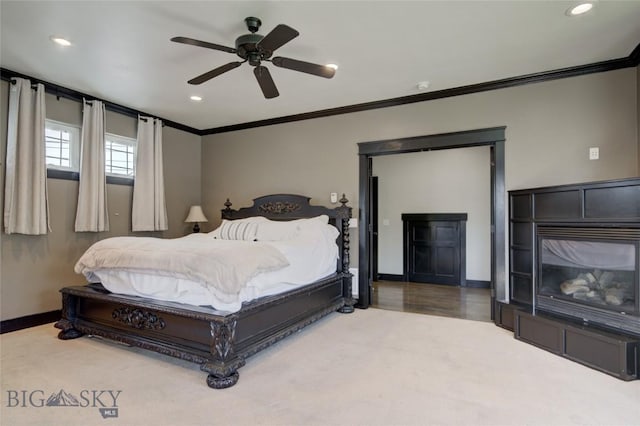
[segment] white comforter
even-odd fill
[[[219,292],[230,295],[237,295],[250,279],[261,273],[278,270],[289,265],[288,260],[279,250],[265,243],[214,239],[205,234],[193,234],[185,237],[173,239],[165,239],[146,237],[118,237],[105,239],[94,244],[84,253],[75,266],[75,272],[84,274],[89,281],[99,281],[98,276],[101,271],[110,270],[126,270],[132,272],[143,273],[189,280],[205,286],[212,286]]]
[[[209,234],[194,234],[173,240],[142,237],[119,237],[102,240],[89,248],[76,265],[76,273],[82,273],[91,282],[101,282],[106,289],[112,292],[200,306],[211,306],[219,311],[234,312],[240,310],[243,302],[293,289],[335,273],[338,256],[338,248],[335,241],[339,231],[331,225],[312,223],[289,240],[259,242],[215,239],[215,231]]]

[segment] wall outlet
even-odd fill
[[[589,148],[589,160],[598,160],[599,158],[599,147],[593,147]]]
[[[336,193],[330,193],[330,199],[331,203],[337,203],[338,199],[338,194]]]

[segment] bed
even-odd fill
[[[66,340],[88,335],[98,336],[200,364],[201,370],[208,372],[207,383],[209,387],[217,389],[227,388],[236,384],[239,378],[238,369],[245,364],[247,358],[306,326],[333,312],[350,313],[354,311],[349,268],[349,221],[352,209],[347,206],[348,200],[343,196],[337,208],[310,205],[310,197],[290,194],[277,194],[254,198],[252,206],[234,210],[228,199],[222,212],[223,223],[240,223],[248,218],[261,217],[274,221],[296,221],[326,215],[330,224],[337,229],[336,243],[339,254],[333,271],[319,280],[278,293],[265,295],[242,303],[238,310],[219,310],[211,306],[190,304],[111,292],[100,283],[96,282],[81,286],[66,287],[62,289],[62,317],[54,326],[60,330],[58,338]]]

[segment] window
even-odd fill
[[[46,120],[45,127],[46,160],[47,168],[55,170],[48,176],[66,179],[78,179],[77,174],[79,170],[80,152],[80,140],[81,128],[52,120]],[[105,138],[105,169],[107,176],[107,183],[122,183],[122,180],[108,178],[113,177],[124,178],[128,180],[135,176],[135,160],[137,141],[132,138],[106,133]]]
[[[50,120],[46,120],[45,129],[46,161],[47,167],[61,170],[78,171],[79,167],[80,128]]]
[[[135,152],[136,144],[136,140],[131,138],[124,137],[107,133],[105,136],[105,161],[106,173],[109,175],[134,177]]]

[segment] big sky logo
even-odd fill
[[[118,417],[118,407],[117,402],[122,390],[82,390],[75,395],[60,388],[60,391],[51,393],[48,399],[44,390],[7,390],[7,396],[6,407],[11,408],[25,408],[29,407],[34,408],[63,407],[98,408],[99,411],[103,418]]]

